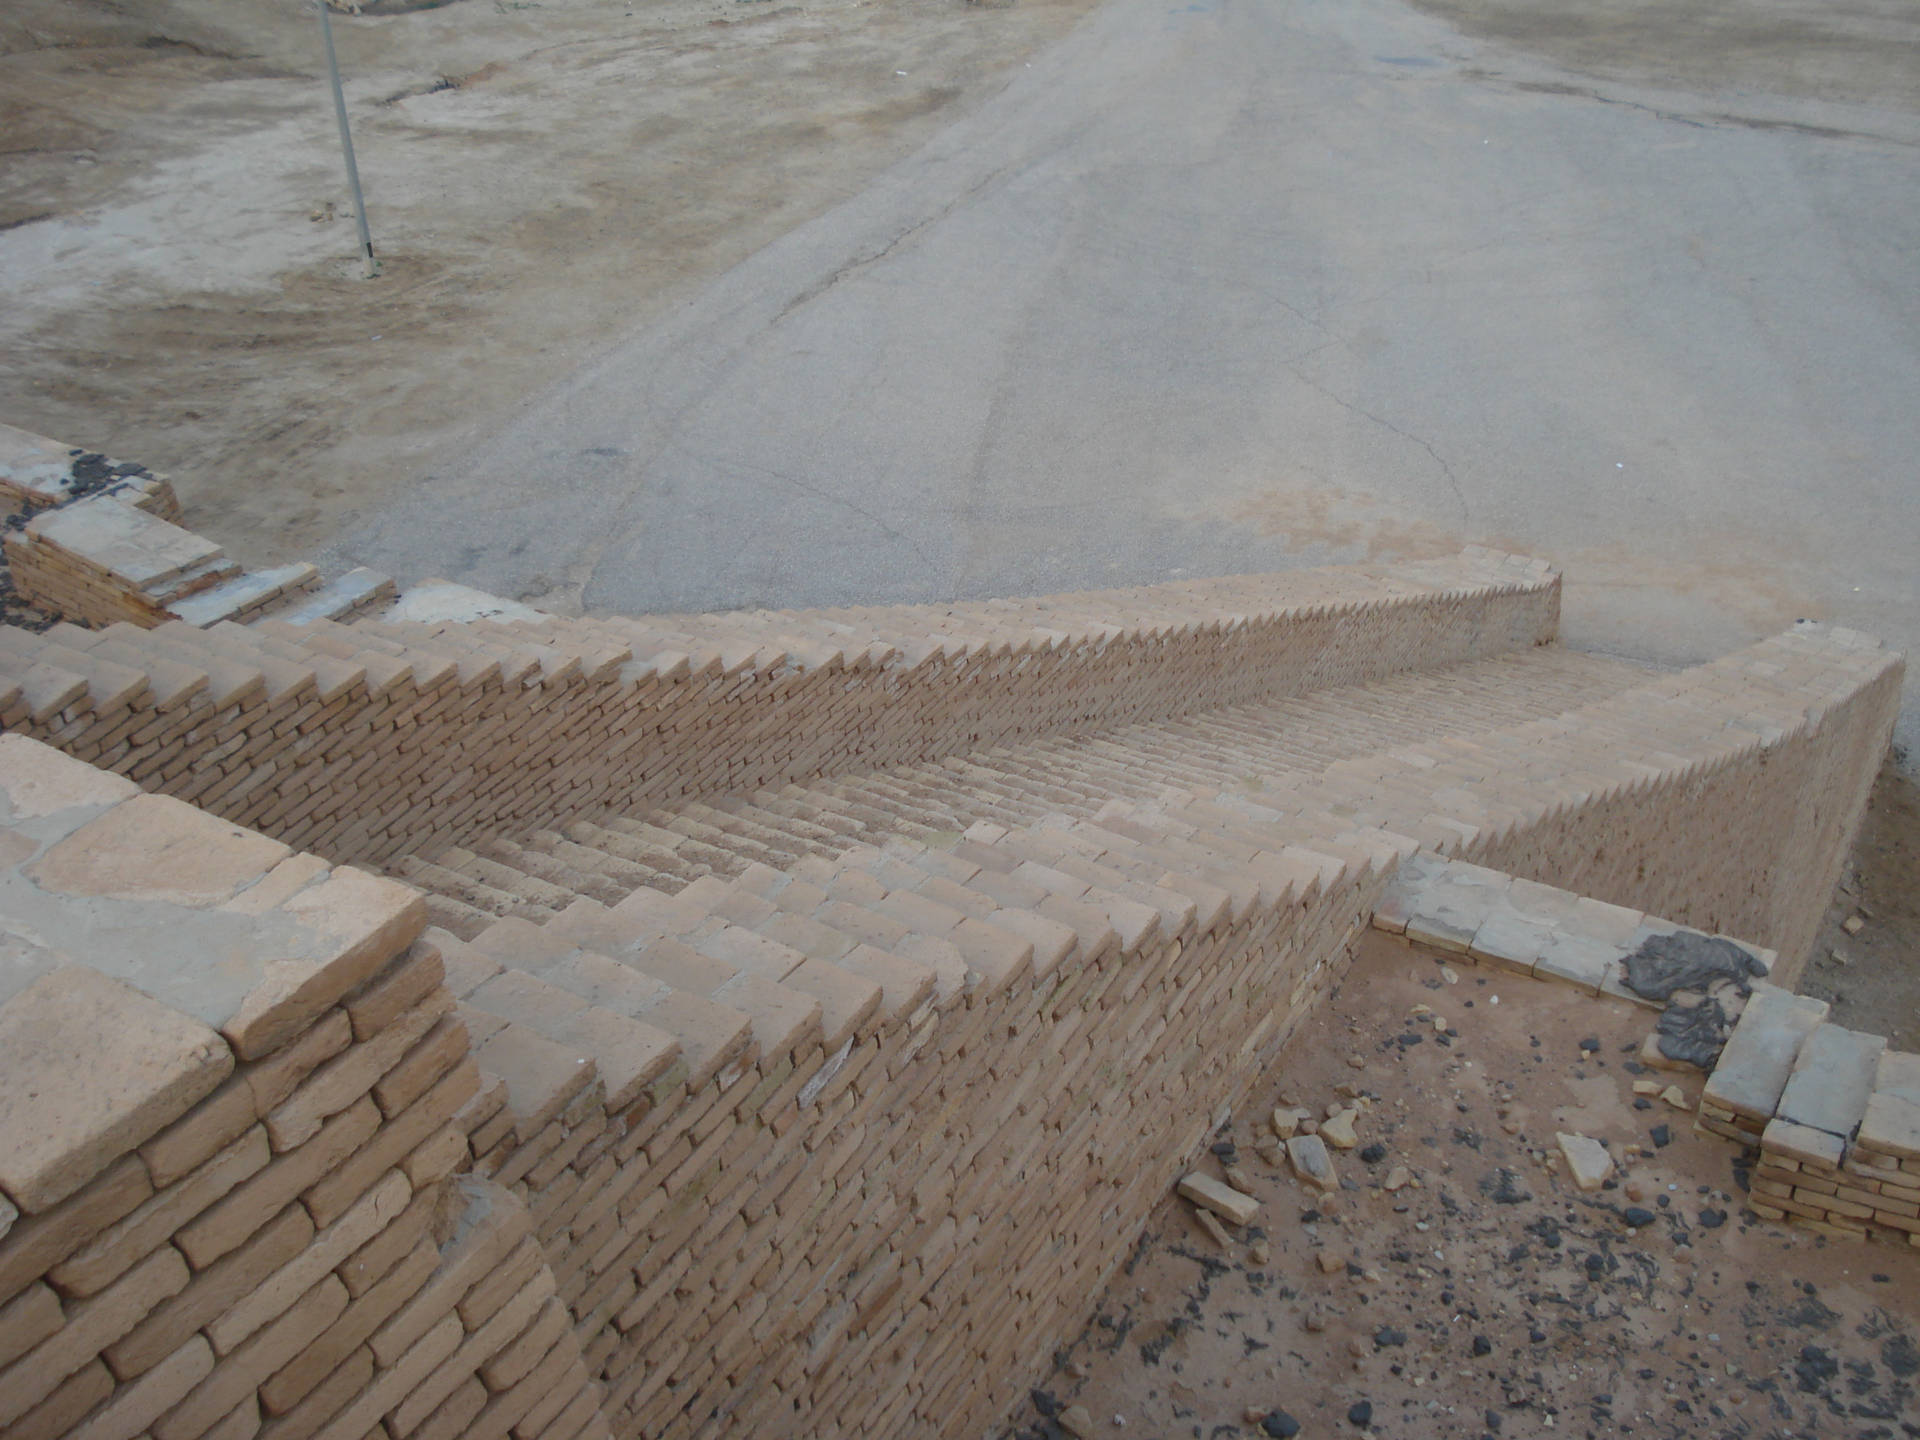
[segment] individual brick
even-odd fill
[[[69,1440],[133,1440],[175,1405],[211,1372],[214,1365],[214,1352],[204,1337],[196,1335],[130,1385],[122,1386],[111,1400],[69,1433]]]
[[[0,1007],[0,1187],[28,1215],[42,1212],[74,1194],[121,1156],[154,1136],[213,1090],[233,1067],[233,1055],[209,1027],[87,967],[66,965],[34,982]]]
[[[0,1367],[6,1366],[57,1332],[65,1322],[60,1300],[47,1285],[36,1282],[0,1306]]]
[[[350,1017],[356,1039],[364,1041],[384,1028],[401,1014],[412,1008],[443,983],[445,968],[440,949],[427,938],[414,944],[408,952],[389,964],[386,969],[343,998],[342,1007]]]
[[[232,1143],[256,1120],[253,1091],[243,1077],[232,1077],[172,1125],[141,1146],[139,1152],[156,1187],[168,1187]]]
[[[368,1338],[427,1282],[439,1263],[439,1253],[424,1237],[375,1285],[351,1302],[339,1319],[259,1389],[261,1402],[270,1414],[280,1415],[294,1408],[358,1351],[366,1350],[371,1371],[371,1350],[364,1345]]]

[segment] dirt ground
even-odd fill
[[[386,0],[334,20],[381,277],[362,281],[315,17],[306,0],[162,0],[133,7],[106,0],[12,0],[0,13],[0,408],[8,422],[171,472],[196,525],[250,565],[306,558],[349,517],[448,448],[773,239],[846,197],[965,108],[986,103],[1027,54],[1065,32],[1094,1],[823,0],[467,0],[427,7]]]
[[[1920,845],[1920,784],[1910,766],[1903,770],[1898,758],[1890,756],[1878,777],[1866,817],[1800,986],[1804,992],[1829,1000],[1838,1023],[1887,1036],[1898,1048],[1920,1051]]]
[[[1536,981],[1441,963],[1397,942],[1372,935],[1339,992],[1291,1041],[1264,1088],[1221,1136],[1254,1179],[1262,1210],[1224,1251],[1171,1199],[1021,1422],[1022,1436],[1058,1433],[1065,1406],[1083,1406],[1092,1432],[1160,1440],[1250,1435],[1454,1437],[1629,1436],[1685,1437],[1920,1436],[1920,1249],[1831,1241],[1757,1219],[1745,1207],[1741,1150],[1692,1130],[1688,1113],[1632,1093],[1633,1057],[1652,1012]],[[1271,1110],[1285,1099],[1321,1113],[1350,1094],[1363,1097],[1357,1149],[1335,1154],[1341,1190],[1323,1199],[1253,1153]],[[1602,1139],[1622,1167],[1606,1189],[1579,1192],[1556,1159],[1558,1130]],[[1702,1081],[1679,1080],[1690,1105]],[[1412,1183],[1386,1188],[1400,1166]]]

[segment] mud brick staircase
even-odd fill
[[[607,619],[181,621],[0,636],[0,787],[9,797],[0,879],[41,917],[41,943],[0,984],[0,1024],[75,1026],[70,970],[114,977],[99,1006],[177,1010],[184,1081],[124,1095],[67,1066],[87,1142],[48,1140],[31,1105],[0,1118],[32,1130],[35,1164],[0,1173],[20,1222],[0,1240],[0,1277],[29,1299],[34,1337],[0,1358],[0,1382],[34,1374],[21,1434],[353,1440],[843,1434],[970,1436],[1001,1423],[1173,1183],[1346,965],[1405,860],[1457,859],[1624,908],[1774,948],[1779,982],[1798,972],[1892,727],[1902,662],[1865,636],[1809,624],[1694,670],[1664,674],[1556,647],[1559,578],[1541,561],[1473,550],[1451,560],[970,604]],[[315,955],[304,896],[325,883],[379,900],[378,943],[348,925]],[[218,1139],[254,1147],[264,1179],[204,1221]],[[247,965],[233,915],[264,915],[307,959]],[[175,938],[154,958],[124,944],[133,916]],[[225,1225],[247,1277],[201,1241]]]

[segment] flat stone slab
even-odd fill
[[[213,1029],[85,966],[63,966],[33,983],[0,1007],[0,1189],[25,1212],[38,1213],[66,1198],[208,1095],[235,1067],[232,1052]]]
[[[290,590],[300,590],[319,574],[313,565],[303,562],[246,573],[174,603],[168,607],[176,618],[201,629],[256,608]]]
[[[1611,1155],[1599,1142],[1583,1134],[1558,1132],[1556,1140],[1576,1185],[1583,1191],[1597,1190],[1612,1173],[1614,1165]]]
[[[1236,1226],[1246,1225],[1260,1209],[1259,1201],[1201,1172],[1192,1172],[1178,1181],[1178,1194]]]
[[[1886,1048],[1885,1038],[1851,1030],[1825,1022],[1806,1035],[1776,1110],[1777,1117],[1845,1139],[1851,1136],[1865,1113],[1868,1096],[1873,1092],[1877,1063]]]
[[[1840,1137],[1829,1132],[1777,1117],[1768,1123],[1762,1135],[1761,1143],[1763,1151],[1787,1157],[1801,1163],[1823,1169],[1837,1169],[1844,1157],[1846,1146]]]
[[[483,619],[538,622],[552,618],[548,613],[493,594],[445,580],[430,579],[413,586],[402,595],[384,618],[392,622],[431,623],[456,623]]]
[[[1920,1104],[1891,1093],[1876,1093],[1869,1097],[1857,1137],[1858,1145],[1911,1160],[1920,1159]]]
[[[115,499],[97,495],[40,515],[27,525],[28,534],[51,542],[140,587],[156,585],[225,556],[220,545]]]
[[[1920,1055],[1888,1049],[1880,1054],[1876,1066],[1873,1090],[1877,1093],[1885,1093],[1915,1105],[1920,1105]]]
[[[1622,956],[1621,947],[1617,943],[1562,929],[1552,935],[1532,969],[1536,977],[1556,980],[1596,994]]]
[[[1772,984],[1758,983],[1705,1088],[1703,1099],[1748,1118],[1763,1121],[1773,1118],[1804,1040],[1827,1017],[1828,1002],[1793,994]]]
[[[1525,914],[1502,896],[1492,904],[1485,919],[1474,935],[1467,952],[1471,958],[1530,974],[1555,933],[1552,924]]]
[[[1285,1141],[1289,1161],[1297,1176],[1326,1192],[1339,1188],[1331,1157],[1326,1146],[1317,1135],[1296,1135]]]

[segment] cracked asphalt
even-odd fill
[[[1013,71],[1002,90],[844,202],[751,256],[685,305],[527,400],[471,453],[447,453],[342,537],[331,558],[461,581],[561,610],[616,612],[926,600],[1146,582],[1169,577],[1447,552],[1473,540],[1550,556],[1567,571],[1566,634],[1571,643],[1676,664],[1717,655],[1806,616],[1857,625],[1908,649],[1920,642],[1914,454],[1920,453],[1920,124],[1910,83],[1920,21],[1865,0],[1830,7],[1757,0],[1713,6],[1765,63],[1710,26],[1669,33],[1629,0],[1610,0],[1574,44],[1537,3],[1513,0],[1471,34],[1395,0],[1108,0],[1063,40]]]

